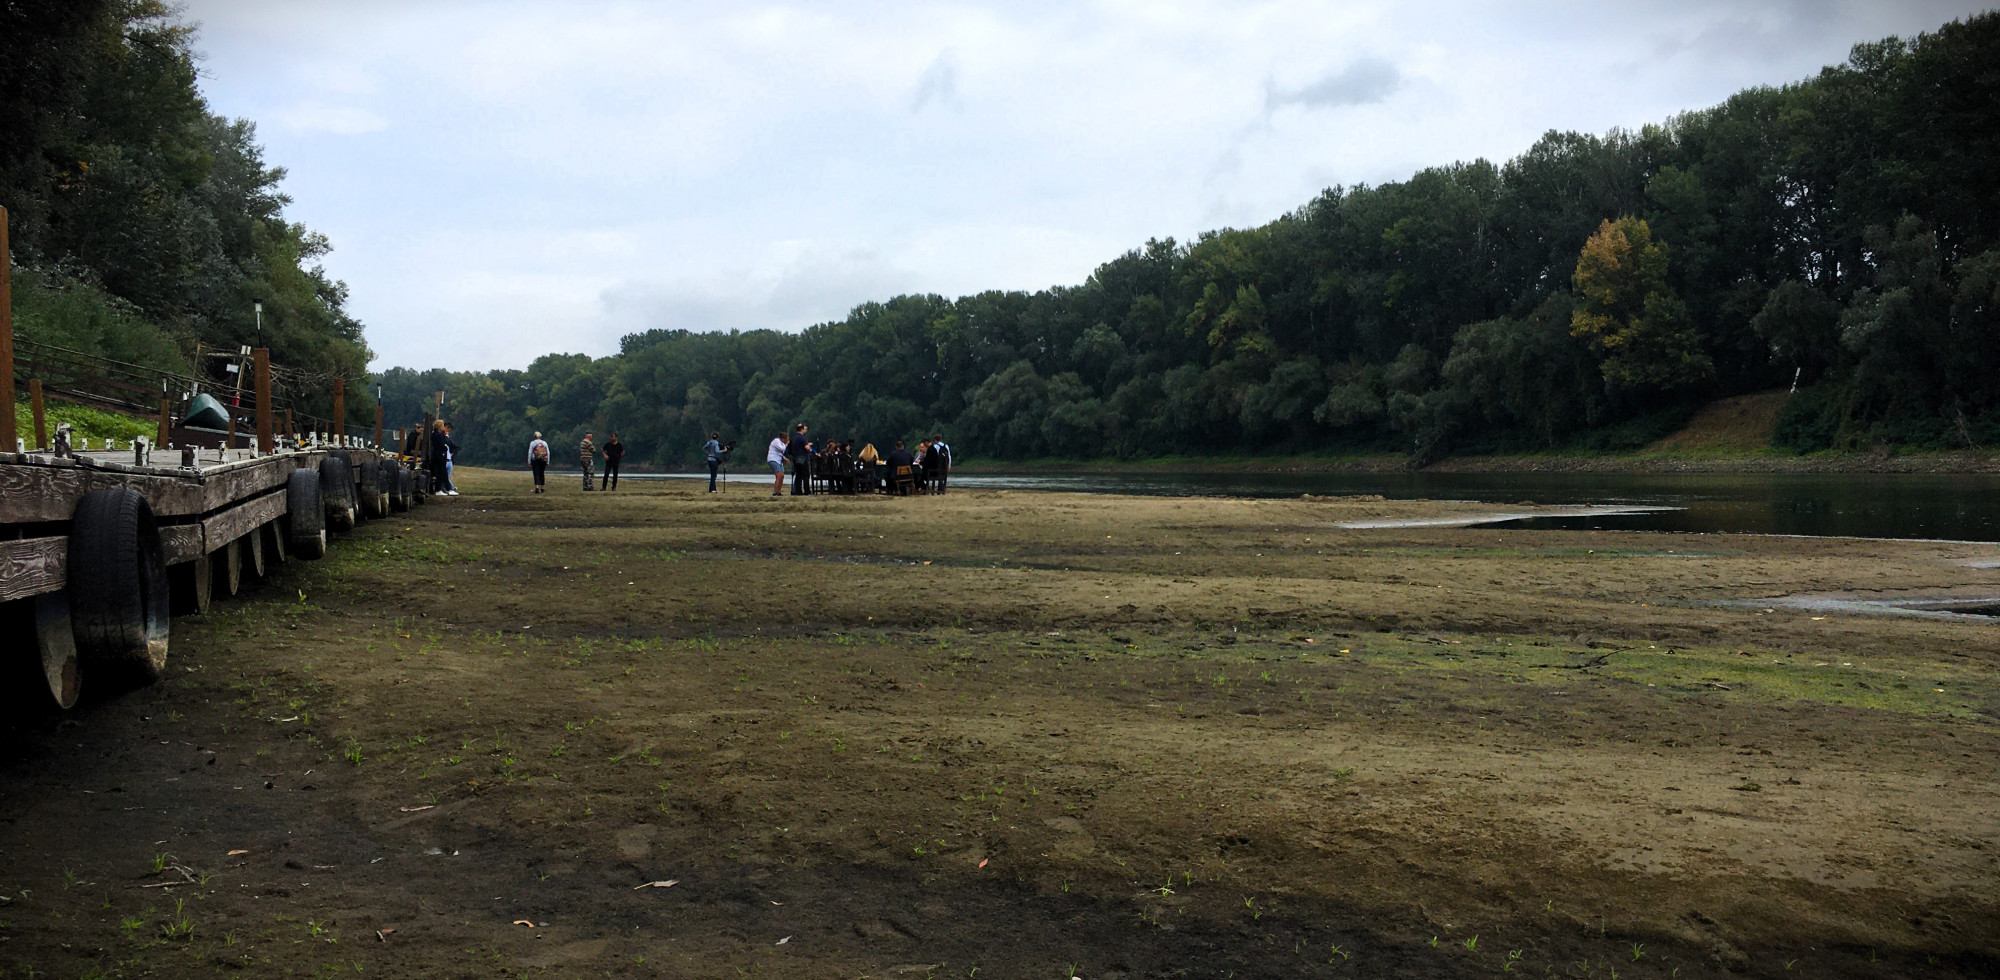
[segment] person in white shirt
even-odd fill
[[[784,468],[788,443],[788,436],[782,432],[769,443],[767,451],[767,461],[774,475],[774,485],[773,496],[783,495],[784,475]]]
[[[550,455],[550,449],[540,432],[536,432],[528,448],[528,461],[533,474],[533,493],[544,493],[545,475]]]

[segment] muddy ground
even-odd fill
[[[1999,547],[1961,544],[1430,527],[1340,528],[1340,522],[1449,515],[1477,506],[1348,499],[1237,501],[958,491],[941,498],[792,499],[668,480],[586,495],[564,480],[537,498],[518,475],[470,472],[462,496],[356,530],[321,563],[294,562],[204,617],[177,621],[170,680],[67,713],[17,706],[0,728],[0,976],[965,977],[1960,976],[2000,971],[1999,628],[1990,619],[1852,615],[1757,600],[1806,593],[1861,597],[2000,593]]]

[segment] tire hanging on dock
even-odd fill
[[[392,512],[407,512],[411,506],[411,488],[412,482],[410,469],[399,462],[392,464],[394,477],[392,484],[394,488],[391,499]]]
[[[152,509],[143,495],[127,486],[90,491],[77,505],[68,542],[68,581],[66,594],[82,676],[91,684],[116,688],[154,683],[165,669],[170,637],[169,602],[163,547]]]
[[[346,459],[331,455],[320,462],[318,469],[321,499],[324,507],[326,528],[331,531],[342,533],[352,530],[356,523],[357,513],[354,489],[354,477],[351,465]]]
[[[285,536],[289,552],[302,559],[311,560],[323,557],[327,547],[326,513],[321,494],[321,480],[318,470],[298,469],[291,474],[286,484],[287,512],[285,523]]]

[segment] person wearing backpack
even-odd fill
[[[528,460],[533,476],[533,492],[537,494],[545,492],[545,476],[550,456],[550,448],[538,430],[528,447]]]
[[[944,494],[952,460],[951,447],[945,442],[940,434],[934,434],[931,442],[932,464],[926,468],[926,473],[934,483],[933,493]]]

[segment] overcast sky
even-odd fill
[[[1853,42],[1928,30],[1992,2],[1683,0],[1662,3],[1224,2],[756,3],[496,2],[492,0],[189,0],[186,15],[202,24],[203,88],[217,112],[256,120],[270,162],[289,169],[290,216],[332,237],[328,268],[351,287],[350,311],[364,321],[380,367],[517,368],[548,351],[613,353],[621,335],[651,328],[796,330],[900,293],[1028,289],[1081,282],[1097,265],[1149,239],[1266,222],[1331,185],[1398,180],[1427,165],[1516,155],[1547,130],[1633,127],[1717,102],[1743,87],[1794,81],[1843,58]]]

